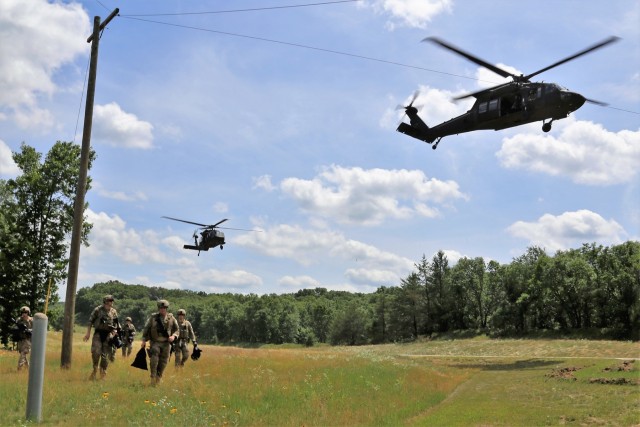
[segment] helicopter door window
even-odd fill
[[[498,105],[498,99],[494,99],[489,101],[489,111],[494,111],[497,109]]]
[[[542,87],[538,87],[537,92],[537,98],[541,98],[542,96]]]
[[[487,107],[488,103],[486,102],[480,102],[478,108],[478,113],[485,113],[487,111]]]

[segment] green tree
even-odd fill
[[[13,152],[13,160],[22,172],[17,178],[0,182],[0,251],[0,304],[2,308],[2,330],[7,331],[6,326],[21,305],[27,305],[34,311],[42,309],[47,293],[48,281],[52,282],[50,307],[57,302],[58,284],[66,278],[66,268],[68,261],[68,243],[72,228],[75,192],[79,174],[80,147],[70,142],[57,141],[52,147],[42,163],[42,155],[33,148],[23,143],[20,152]],[[85,221],[82,230],[82,241],[86,246],[91,225]],[[91,151],[89,167],[95,157],[95,153]],[[2,341],[6,342],[6,332],[3,332]],[[86,189],[90,188],[90,177]]]

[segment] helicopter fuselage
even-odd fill
[[[554,83],[522,83],[512,82],[487,91],[476,97],[476,101],[466,113],[430,128],[418,115],[415,107],[406,108],[406,112],[410,120],[410,124],[402,123],[398,126],[397,131],[431,144],[447,136],[479,130],[500,130],[533,122],[566,118],[569,114],[578,109],[587,101],[582,95],[567,90]],[[545,123],[542,128],[545,132],[550,130],[550,123]]]

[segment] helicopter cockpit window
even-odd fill
[[[489,111],[493,111],[497,109],[498,105],[498,99],[494,99],[489,101]]]
[[[478,113],[484,113],[488,110],[487,109],[488,102],[480,102],[478,108]]]

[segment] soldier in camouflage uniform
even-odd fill
[[[127,357],[131,354],[132,350],[132,345],[136,331],[135,327],[132,323],[131,317],[127,317],[125,320],[125,323],[122,328],[123,336],[123,340],[122,353],[123,357]]]
[[[160,383],[164,371],[168,363],[172,343],[178,338],[178,322],[172,314],[167,312],[170,303],[164,299],[157,302],[158,312],[153,314],[147,321],[142,333],[142,337],[141,348],[145,348],[147,340],[151,342],[150,353],[150,365],[151,385],[155,386]]]
[[[190,339],[193,343],[197,347],[197,342],[191,323],[186,318],[186,311],[180,308],[177,312],[178,317],[179,335],[177,343],[175,345],[175,367],[183,367],[189,356],[188,343]]]
[[[105,379],[110,357],[113,353],[112,339],[115,337],[120,326],[118,322],[117,312],[113,307],[114,298],[110,295],[106,295],[103,299],[103,305],[96,307],[91,314],[87,331],[83,339],[85,342],[89,340],[92,326],[95,330],[92,341],[91,350],[93,365],[93,370],[89,380],[95,380],[97,375],[98,365],[100,368],[100,380]]]
[[[21,315],[15,321],[17,329],[17,339],[19,355],[18,366],[17,368],[20,372],[24,366],[28,368],[29,364],[27,357],[31,349],[31,338],[33,326],[33,319],[30,315],[30,311],[29,307],[23,306],[20,311]]]

